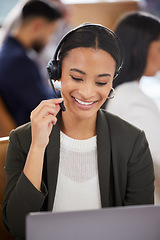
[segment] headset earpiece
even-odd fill
[[[48,73],[50,78],[56,81],[57,80],[59,80],[61,76],[61,65],[59,60],[51,60],[48,62],[47,69]]]
[[[53,84],[52,80],[56,80],[55,81],[59,79],[60,79],[61,75],[61,71],[60,62],[59,60],[50,60],[48,63],[47,67],[48,77],[49,75],[49,80],[53,90],[56,97],[57,98],[59,98],[59,96],[58,96]],[[66,110],[64,104],[63,100],[61,103],[59,103],[60,106],[63,112],[64,111]]]

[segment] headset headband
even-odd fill
[[[82,28],[90,26],[96,26],[100,27],[104,29],[113,35],[114,37],[117,41],[118,45],[120,49],[121,57],[121,62],[120,62],[116,76],[113,78],[116,78],[119,74],[122,68],[124,60],[124,50],[123,45],[120,39],[119,38],[113,31],[106,27],[100,24],[86,23],[83,24],[75,28],[70,30],[69,32],[65,34],[58,44],[58,45],[55,52],[53,57],[53,61],[58,61],[58,54],[60,49],[62,45],[70,35],[76,31]]]

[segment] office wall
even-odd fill
[[[133,11],[138,10],[138,2],[136,1],[115,1],[113,2],[101,2],[97,3],[77,4],[68,4],[68,6],[71,10],[72,13],[71,18],[71,22],[73,26],[77,26],[85,22],[89,22],[101,24],[109,28],[113,29],[116,22],[119,17],[123,14],[129,11]]]

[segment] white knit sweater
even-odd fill
[[[54,212],[65,211],[71,211],[93,209],[97,209],[101,208],[101,204],[100,195],[98,174],[97,159],[97,145],[96,136],[86,140],[81,140],[73,139],[64,134],[65,133],[60,132],[60,160],[58,177],[57,186],[54,204],[53,209]]]

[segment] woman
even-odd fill
[[[152,160],[146,139],[144,133],[119,118],[112,115],[100,109],[101,105],[105,102],[108,95],[111,90],[113,79],[121,67],[122,61],[118,40],[114,34],[108,29],[102,26],[93,24],[85,24],[68,33],[61,42],[58,47],[49,70],[54,80],[59,79],[61,82],[61,92],[66,110],[62,112],[59,104],[62,103],[62,99],[54,99],[41,102],[37,108],[31,114],[31,122],[11,132],[9,146],[7,154],[6,163],[7,182],[3,207],[3,218],[7,227],[12,234],[19,237],[24,238],[24,223],[26,214],[35,211],[51,211],[55,212],[91,209],[99,209],[102,207],[122,206],[144,204],[153,204],[154,192],[154,177]]]
[[[140,80],[142,76],[154,76],[160,69],[160,21],[151,15],[139,12],[133,12],[123,17],[119,22],[115,30],[116,33],[121,40],[124,47],[125,55],[125,59],[123,68],[120,74],[114,82],[114,86],[116,91],[116,98],[112,101],[108,101],[106,108],[109,112],[116,114],[127,121],[133,124],[144,131],[148,140],[153,159],[155,172],[155,203],[160,205],[160,150],[159,146],[160,138],[160,114],[158,108],[152,100],[142,92],[139,86]]]

